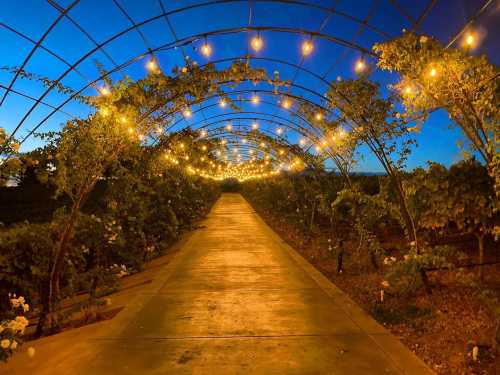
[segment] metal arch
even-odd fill
[[[2,97],[0,101],[0,106],[2,105],[17,79],[20,73],[20,70],[23,70],[26,65],[41,44],[52,30],[58,23],[63,17],[63,13],[61,13],[52,23],[38,41],[35,46],[26,57],[21,65],[19,70],[18,70],[9,84],[7,90]],[[64,10],[64,14],[70,11],[74,6],[78,4],[80,0],[75,0]]]
[[[103,79],[107,76],[118,71],[127,66],[145,57],[145,54],[140,54],[127,61],[97,78],[89,84],[82,88],[60,105],[53,108],[60,112],[61,108],[65,105],[77,95],[81,93],[88,88],[92,86],[97,82]],[[239,59],[246,59],[267,61],[274,62],[293,67],[298,67],[298,64],[287,62],[288,61],[273,58],[250,56],[235,56],[237,57],[226,58],[213,61],[200,65],[201,68],[211,63],[216,64],[222,63],[230,61],[235,61]],[[300,67],[301,70],[322,81],[324,84],[329,85],[328,81],[327,81],[312,71],[303,67]],[[51,113],[39,123],[35,127],[27,136],[26,139],[46,121],[55,113]],[[318,92],[316,96],[322,96]],[[32,98],[35,102],[36,98]],[[11,134],[14,135],[15,131]]]
[[[314,143],[314,138],[319,141],[319,139],[309,133],[303,128],[295,128],[289,124],[283,123],[278,121],[261,118],[255,118],[258,120],[263,121],[283,127],[288,129],[306,138],[310,141]],[[209,127],[214,125],[218,125],[227,121],[229,121],[225,119],[220,120],[209,123],[202,126],[197,126],[201,123],[199,122],[191,126],[194,130],[208,129]],[[232,127],[239,128],[251,128],[246,124],[239,124]],[[232,118],[229,120],[255,120],[252,118],[246,118]],[[277,138],[282,139],[286,139],[275,132],[271,132],[272,134],[276,134]],[[236,136],[240,135],[237,132],[232,132]],[[262,129],[258,131],[269,131],[266,129]]]
[[[331,113],[331,111],[326,108],[311,101],[305,98],[290,94],[285,94],[289,97],[293,99],[298,102],[302,102],[307,103],[313,105],[317,108],[325,113]],[[239,90],[230,92],[225,95],[231,96],[229,95],[245,94],[250,92],[255,93],[262,93],[271,95],[275,95],[273,91],[261,89],[249,89],[245,90]],[[264,101],[259,102],[279,107],[295,115],[300,118],[311,126],[314,125],[308,121],[297,113],[281,107],[276,104],[276,103]],[[199,100],[189,103],[190,106],[202,103],[209,100],[220,97],[217,93],[213,95],[207,96]],[[173,111],[164,113],[159,117],[163,120],[166,116],[175,115],[181,111],[175,110]],[[252,102],[248,99],[239,99],[236,101],[243,102]],[[146,113],[143,118],[148,116],[154,112],[153,111]],[[199,110],[196,110],[192,113],[195,113]],[[214,106],[218,104],[213,104]]]
[[[275,121],[284,121],[291,126],[297,125],[296,123],[284,117],[276,115],[263,112],[241,111],[236,112],[230,112],[216,115],[208,117],[207,120],[212,120],[217,118],[229,116],[234,114],[243,115],[252,115],[252,117],[241,117],[240,119],[256,120],[263,121],[270,121],[266,116],[277,118]],[[166,129],[171,129],[183,120],[179,120],[175,122],[177,123],[171,125]],[[306,130],[313,129],[317,129],[309,127],[309,128],[298,125],[298,127]],[[224,118],[220,119],[220,121],[231,121],[232,117],[228,119]],[[195,126],[204,121],[199,121],[189,126]]]
[[[129,61],[124,67],[135,61],[137,61],[142,58],[149,52],[170,49],[191,43],[196,40],[207,35],[217,35],[230,32],[232,33],[239,32],[244,32],[252,30],[270,30],[280,32],[296,33],[310,35],[352,48],[360,50],[367,54],[374,55],[371,51],[367,50],[360,46],[352,45],[348,42],[328,35],[296,28],[259,27],[241,27],[237,28],[227,29],[203,33],[181,39],[178,43],[170,43],[142,54],[134,59]],[[98,50],[119,37],[134,29],[136,27],[131,27],[116,34],[100,44],[96,47],[85,54],[79,59],[68,69],[57,78],[44,92],[37,101],[25,114],[14,130],[11,135],[14,135],[20,127],[33,111],[41,100],[46,97],[59,82],[72,70],[82,62]],[[78,94],[73,94],[70,98],[61,104],[62,107]],[[135,25],[137,27],[147,23],[147,20]],[[103,78],[102,76],[91,82],[94,83]],[[156,19],[161,16],[157,16],[150,19]],[[229,1],[240,1],[238,0],[226,0]],[[78,91],[80,94],[84,89]],[[51,114],[49,114],[47,118],[50,118]],[[267,1],[275,1],[273,0],[264,0]],[[274,0],[277,1],[285,1],[283,0]],[[165,46],[169,46],[167,49]],[[113,69],[115,72],[117,69]],[[45,119],[41,121],[47,121]]]
[[[36,46],[38,42],[18,30],[8,25],[3,22],[0,22],[0,26],[12,32],[22,38],[28,41]],[[39,48],[46,52],[69,67],[71,67],[71,63],[70,63],[62,57],[56,53],[44,46],[40,44]],[[80,76],[87,83],[91,81],[85,77],[80,71],[75,68],[74,70],[76,74]],[[13,87],[8,91],[14,92]],[[4,87],[7,89],[7,86]]]
[[[73,25],[95,45],[98,46],[99,43],[95,40],[89,32],[84,28],[72,17],[67,13],[63,14]],[[100,50],[104,55],[114,66],[118,65],[116,62],[112,57],[104,48],[100,48]],[[60,12],[64,10],[55,0],[47,0],[47,2]],[[40,46],[41,49],[44,46]]]
[[[29,95],[14,89],[10,89],[11,93],[12,93],[30,100],[34,101],[38,100],[37,99]],[[62,110],[58,110],[58,112],[62,113],[72,118],[78,117],[67,112]],[[56,109],[56,107],[46,102],[43,101],[39,103],[53,109]],[[6,90],[7,90],[7,86],[0,84],[0,88]]]

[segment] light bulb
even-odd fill
[[[436,68],[432,67],[429,74],[431,77],[435,77],[437,76],[437,72]]]
[[[355,66],[355,71],[357,72],[361,72],[365,70],[366,66],[366,64],[363,59],[359,59],[361,60],[358,60]]]
[[[260,100],[260,98],[255,94],[254,94],[251,99],[252,103],[255,104],[259,104]]]
[[[231,124],[227,124],[226,127],[227,130],[230,131],[232,130],[232,125]]]
[[[256,130],[258,127],[258,123],[254,122],[252,125],[252,129]]]
[[[101,95],[106,96],[110,94],[110,90],[105,86],[104,86],[100,88],[99,91]]]
[[[263,45],[263,41],[261,37],[260,36],[256,36],[251,39],[251,45],[252,49],[258,52],[262,49]]]
[[[281,104],[282,104],[282,107],[286,109],[289,109],[291,106],[291,101],[287,99],[284,99]]]
[[[152,72],[156,72],[158,69],[158,65],[156,61],[153,58],[149,60],[147,64],[147,69]]]
[[[188,108],[186,108],[183,112],[183,116],[187,118],[190,118],[192,115],[192,111]]]
[[[225,99],[221,98],[223,99],[220,99],[219,104],[219,106],[223,108],[226,107],[227,104]]]
[[[316,112],[315,118],[317,121],[321,121],[323,118],[323,117],[322,113],[318,112],[317,114]]]
[[[311,41],[307,40],[303,42],[301,48],[302,50],[302,54],[305,56],[310,55],[312,52],[314,47]]]
[[[280,135],[284,132],[283,131],[281,128],[277,128],[276,132],[279,136]]]
[[[304,146],[306,142],[304,138],[301,138],[299,142],[299,144],[303,146],[303,144]]]
[[[211,46],[207,43],[205,43],[201,48],[201,52],[205,57],[209,57],[211,55],[212,51],[212,50]]]

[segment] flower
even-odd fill
[[[10,340],[6,339],[3,339],[0,343],[0,348],[1,346],[4,350],[5,349],[9,348],[10,344]]]
[[[29,357],[31,358],[34,357],[35,353],[35,349],[33,347],[29,347],[31,348],[28,348],[27,352]]]

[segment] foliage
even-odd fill
[[[15,139],[11,139],[2,127],[0,127],[0,187],[4,186],[12,177],[16,175],[20,167],[20,160],[15,156],[19,149],[19,145]]]
[[[0,316],[0,360],[5,361],[18,349],[22,342],[22,336],[28,324],[28,320],[24,316],[29,310],[30,307],[22,296],[18,297],[14,294],[8,294],[11,309],[4,316]]]
[[[500,119],[498,67],[490,63],[485,55],[476,56],[468,54],[466,50],[446,48],[432,37],[405,32],[403,36],[374,46],[374,51],[379,55],[378,64],[380,68],[400,73],[403,79],[394,87],[400,92],[408,114],[425,118],[433,110],[441,108],[447,112],[455,124],[459,126],[470,142],[472,147],[488,165],[490,174],[499,184],[498,155],[500,144],[499,127]]]

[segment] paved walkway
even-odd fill
[[[128,307],[112,320],[67,339],[67,345],[59,344],[60,358],[46,373],[97,374],[368,374],[431,374],[425,365],[382,327],[372,320],[347,297],[282,241],[256,214],[247,202],[238,194],[224,194],[215,206],[202,228],[193,233],[173,261],[162,270],[160,278],[134,298]]]

